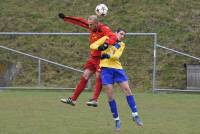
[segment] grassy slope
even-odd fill
[[[99,108],[90,108],[85,105],[85,101],[93,95],[89,92],[86,92],[81,95],[79,101],[75,107],[68,106],[59,102],[59,99],[65,96],[69,96],[70,92],[47,92],[35,91],[31,92],[27,91],[26,92],[22,91],[14,92],[5,91],[0,93],[0,127],[1,125],[0,134],[52,134],[58,133],[61,134],[77,134],[75,133],[87,134],[91,133],[96,134],[109,134],[114,133],[114,122],[107,103],[107,99],[104,93],[102,93],[99,102]],[[122,122],[122,128],[121,133],[128,134],[132,133],[149,134],[167,134],[171,133],[180,134],[199,134],[200,132],[199,126],[200,120],[199,109],[200,111],[199,102],[199,95],[191,94],[161,94],[139,93],[135,95],[141,117],[145,126],[142,128],[137,127],[130,118],[130,113],[123,94],[118,92],[116,95],[116,100],[118,103],[119,114]]]
[[[118,27],[126,28],[128,32],[154,32],[158,33],[158,42],[163,45],[197,56],[200,54],[200,48],[197,46],[200,40],[200,17],[199,19],[200,12],[199,8],[200,4],[199,0],[115,0],[101,1],[85,0],[87,1],[77,0],[72,1],[66,0],[34,0],[30,1],[22,0],[0,0],[0,31],[3,32],[10,31],[33,32],[85,32],[84,29],[63,23],[57,16],[60,11],[68,15],[81,16],[86,18],[89,15],[94,13],[94,7],[99,3],[104,3],[108,5],[109,9],[109,15],[102,20],[114,30]],[[10,37],[0,37],[2,43],[7,46],[55,61],[78,68],[85,62],[88,51],[88,46],[82,44],[88,44],[87,37],[74,37],[66,37],[62,36],[56,37],[49,36],[37,37],[18,37],[12,36]],[[122,60],[128,73],[132,85],[138,89],[145,90],[151,88],[152,45],[150,38],[127,38],[126,42],[128,45]],[[194,62],[189,59],[185,59],[167,54],[160,50],[158,59],[159,61],[158,66],[159,82],[158,84],[162,86],[181,87],[185,87],[185,71],[183,67],[183,63],[189,63]],[[57,71],[51,71],[46,75],[45,82],[54,79],[51,75],[62,73]],[[34,74],[27,73],[26,77]],[[33,64],[30,60],[28,64]],[[80,54],[79,50],[83,50]],[[7,58],[11,56],[3,56]],[[13,60],[16,61],[16,56]]]

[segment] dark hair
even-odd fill
[[[124,31],[126,34],[126,31],[124,29],[120,28],[119,28],[115,31],[118,33],[122,31]]]

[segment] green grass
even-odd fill
[[[114,133],[114,122],[111,115],[104,92],[101,95],[98,108],[87,107],[85,103],[92,94],[91,92],[85,92],[81,95],[77,104],[75,107],[68,106],[59,102],[60,98],[69,96],[73,92],[55,92],[33,91],[4,91],[0,93],[0,133],[3,134],[79,134],[110,134]],[[128,134],[132,133],[139,134],[199,134],[200,132],[199,126],[200,122],[200,115],[199,113],[200,109],[199,105],[200,97],[196,94],[165,94],[137,93],[135,96],[138,106],[140,115],[145,126],[142,128],[137,127],[130,118],[130,112],[127,106],[123,93],[118,91],[116,94],[116,98],[118,105],[119,113],[122,123],[122,127],[121,134]]]

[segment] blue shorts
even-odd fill
[[[127,75],[126,75],[124,70],[123,69],[107,68],[102,68],[101,73],[102,84],[105,85],[117,83],[119,83],[123,82],[128,81],[128,79]]]

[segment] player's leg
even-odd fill
[[[84,66],[84,70],[83,75],[82,75],[80,80],[75,90],[74,91],[72,96],[67,99],[61,99],[61,101],[65,103],[70,104],[73,106],[75,105],[77,99],[81,93],[85,88],[87,84],[88,80],[91,76],[96,70],[96,68],[95,68],[93,59],[89,58]]]
[[[85,69],[82,76],[81,77],[81,78],[75,90],[74,91],[72,96],[67,99],[61,99],[62,102],[69,104],[73,106],[76,104],[76,101],[81,93],[85,88],[87,84],[88,80],[94,72],[94,71],[89,70],[91,69]]]
[[[98,70],[95,74],[96,79],[96,83],[94,88],[93,91],[93,95],[92,99],[89,100],[86,104],[89,106],[97,107],[98,105],[98,101],[97,101],[100,94],[101,93],[102,85],[100,74],[100,73]]]
[[[93,58],[92,60],[93,66],[95,69],[95,76],[96,80],[95,83],[96,81],[93,91],[93,96],[91,100],[90,98],[88,102],[86,102],[87,105],[90,106],[97,107],[98,105],[98,101],[97,101],[101,91],[102,87],[102,83],[100,73],[101,70],[99,65],[100,61],[100,59],[98,58]]]
[[[120,86],[124,93],[125,93],[127,102],[131,110],[133,119],[137,125],[142,126],[143,126],[143,124],[139,117],[137,108],[134,97],[132,94],[132,92],[129,86],[128,81],[124,81],[124,82],[119,83]]]
[[[117,131],[119,131],[121,127],[120,119],[118,114],[117,105],[117,104],[114,98],[114,92],[113,85],[111,84],[107,85],[105,85],[106,90],[105,91],[107,95],[108,99],[108,101],[110,109],[111,112],[115,121],[115,126]]]
[[[100,94],[102,87],[102,83],[101,79],[100,72],[96,72],[95,74],[96,78],[95,90],[94,91],[93,100],[97,101],[98,98]]]
[[[140,119],[138,115],[137,108],[134,97],[132,94],[132,92],[129,86],[128,82],[128,78],[123,69],[115,69],[115,75],[114,82],[120,83],[119,84],[120,86],[124,93],[125,93],[127,102],[132,112],[132,115],[133,119],[137,125],[142,126],[143,124]]]
[[[82,76],[81,77],[81,78],[75,90],[74,91],[72,97],[71,95],[72,100],[75,100],[73,101],[77,100],[77,99],[82,91],[84,90],[90,77],[92,76],[93,73],[94,75],[94,71],[92,71],[89,69],[85,69]]]
[[[102,68],[101,73],[102,85],[104,85],[106,94],[107,94],[108,99],[108,103],[112,114],[115,121],[116,128],[117,132],[119,129],[120,131],[121,125],[118,113],[117,106],[116,102],[114,98],[114,94],[113,83],[114,85],[113,74],[114,76],[113,69],[111,68]]]

